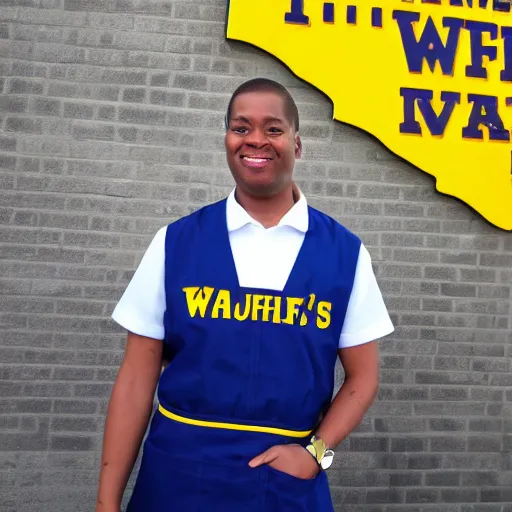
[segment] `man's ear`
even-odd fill
[[[295,138],[295,154],[296,158],[300,159],[302,155],[302,142],[300,136],[297,131]]]

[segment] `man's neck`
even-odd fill
[[[235,197],[237,201],[247,212],[251,217],[260,223],[266,228],[270,228],[276,226],[286,214],[300,198],[300,194],[296,186],[293,184],[277,194],[270,197],[254,197],[237,187],[235,193]]]

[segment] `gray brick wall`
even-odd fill
[[[366,134],[330,121],[331,107],[323,96],[290,75],[279,63],[253,48],[224,40],[224,0],[179,1],[155,0],[5,0],[1,2],[0,45],[0,234],[1,238],[0,353],[0,512],[83,512],[93,510],[105,406],[122,354],[124,335],[108,318],[152,236],[160,226],[228,193],[233,185],[222,154],[222,119],[230,91],[247,77],[266,76],[282,81],[294,94],[302,114],[305,158],[298,164],[295,177],[312,204],[331,214],[360,235],[371,251],[379,281],[397,328],[395,334],[382,342],[382,382],[379,399],[356,433],[341,445],[330,479],[337,510],[348,512],[512,512],[512,338],[511,327],[512,235],[495,229],[458,201],[436,194],[432,179],[397,159]]]

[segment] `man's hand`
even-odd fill
[[[275,469],[300,479],[312,479],[319,473],[320,469],[317,463],[309,452],[303,446],[296,444],[289,445],[276,445],[254,458],[249,462],[249,466],[254,468],[261,465],[266,464]]]

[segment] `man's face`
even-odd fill
[[[291,183],[295,159],[301,156],[301,141],[291,120],[286,117],[284,101],[278,94],[271,92],[240,93],[234,100],[225,140],[227,161],[236,183],[241,188],[252,195],[267,196],[278,193]]]

